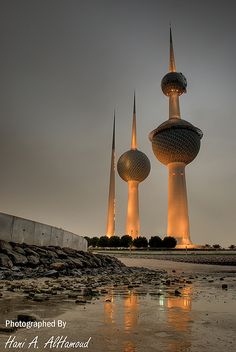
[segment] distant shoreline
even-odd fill
[[[160,251],[118,251],[120,250],[114,251],[99,251],[101,250],[93,252],[103,254],[105,253],[118,258],[123,258],[136,259],[138,258],[147,259],[164,260],[178,262],[200,264],[217,265],[232,266],[236,266],[236,252],[234,251],[229,252],[223,251],[211,252],[190,250],[186,252],[180,251],[181,252],[170,251],[166,252]]]

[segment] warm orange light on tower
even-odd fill
[[[146,179],[149,174],[150,170],[150,162],[146,155],[137,149],[136,117],[136,113],[135,94],[134,96],[133,119],[132,130],[131,149],[120,156],[117,165],[118,172],[121,178],[128,183],[128,204],[127,211],[126,230],[126,234],[131,236],[133,239],[140,236],[139,204],[139,200],[138,189],[139,183]]]
[[[108,205],[107,222],[106,235],[109,237],[113,236],[115,232],[115,112],[114,114],[113,130],[112,147],[111,159],[110,174],[109,192],[108,199]]]
[[[185,166],[194,160],[198,153],[200,148],[200,141],[202,137],[202,131],[186,121],[181,119],[179,103],[179,96],[186,92],[187,83],[186,79],[182,73],[176,71],[172,37],[172,33],[170,28],[170,51],[169,72],[162,78],[161,87],[164,94],[169,97],[169,119],[160,125],[160,126],[150,133],[149,138],[152,143],[153,152],[160,162],[167,166],[168,170],[168,218],[167,235],[175,237],[177,240],[178,247],[184,247],[193,246],[190,237],[187,194],[185,175]]]

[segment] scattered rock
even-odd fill
[[[86,300],[79,299],[75,301],[75,303],[81,305],[86,304]]]
[[[26,254],[25,250],[18,245],[14,245],[14,249],[13,247],[14,251],[16,251],[18,253],[23,255],[24,257]]]
[[[12,268],[13,266],[13,264],[11,260],[6,254],[2,253],[0,253],[0,266],[6,267],[8,268]]]
[[[59,271],[57,270],[62,270],[66,267],[66,263],[62,262],[56,262],[51,264],[50,263],[50,268]]]
[[[25,248],[24,246],[24,250],[27,256],[30,255],[36,256],[39,257],[39,254],[37,252],[26,246]]]
[[[27,264],[28,260],[27,260],[26,256],[23,255],[13,250],[7,250],[9,249],[5,250],[5,254],[7,254],[15,265],[22,265],[20,266]]]
[[[107,294],[108,292],[108,290],[106,289],[101,289],[100,292],[102,294]]]
[[[176,297],[177,296],[181,296],[181,292],[180,291],[176,289],[174,293]]]
[[[2,240],[0,240],[0,252],[3,252],[3,254],[5,250],[10,250],[11,252],[12,248],[12,247],[10,243]]]
[[[38,246],[34,245],[10,243],[4,241],[0,241],[0,280],[11,280],[27,278],[36,278],[41,277],[56,278],[64,276],[83,277],[84,275],[91,276],[96,276],[103,274],[108,277],[113,274],[129,274],[135,272],[135,270],[139,272],[147,272],[147,269],[143,268],[128,268],[123,263],[113,256],[100,254],[95,254],[88,252],[79,251],[69,248],[61,248],[57,246]],[[129,286],[129,288],[137,287],[136,283],[124,279],[123,284]],[[143,284],[151,282],[148,276],[142,279]],[[93,297],[100,294],[94,290],[88,294]],[[170,285],[170,280],[167,279],[165,284]],[[93,289],[99,286],[99,283],[94,284]]]
[[[17,329],[14,327],[6,327],[5,325],[1,324],[0,325],[0,333],[12,333],[16,331]]]
[[[17,317],[17,321],[26,322],[32,321],[36,321],[37,319],[35,316],[26,314],[19,314]]]
[[[40,263],[39,256],[34,255],[30,255],[28,256],[27,257],[28,261],[28,265],[34,267],[38,265]]]
[[[70,292],[68,295],[68,298],[74,298],[74,299],[78,297],[79,294],[74,292]]]
[[[32,300],[37,302],[41,302],[49,299],[49,297],[43,294],[35,294],[34,296],[33,294]]]
[[[26,276],[23,275],[25,274],[21,272],[15,272],[11,275],[11,279],[17,280],[22,279]]]
[[[59,276],[59,274],[57,270],[50,270],[48,271],[43,273],[43,276],[46,277],[58,278]]]

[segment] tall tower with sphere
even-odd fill
[[[113,236],[115,232],[115,111],[114,113],[113,129],[112,146],[111,158],[110,173],[109,193],[108,196],[108,207],[107,218],[106,235],[109,237]]]
[[[194,160],[198,153],[200,148],[200,142],[203,135],[202,131],[185,120],[181,119],[179,103],[179,96],[186,92],[187,82],[185,76],[181,73],[176,71],[171,28],[170,29],[170,51],[169,72],[163,78],[161,82],[161,87],[163,92],[169,99],[169,119],[163,123],[149,134],[149,138],[152,144],[152,148],[156,158],[168,168],[168,218],[167,235],[175,237],[179,248],[184,247],[193,246],[190,237],[187,195],[185,172],[185,167]]]
[[[135,96],[134,94],[133,117],[132,134],[131,145],[131,149],[121,155],[119,159],[117,164],[117,168],[119,175],[122,179],[128,183],[128,205],[127,209],[126,230],[126,234],[131,236],[133,239],[140,236],[140,229],[139,206],[139,193],[138,191],[139,183],[146,179],[150,172],[150,162],[147,156],[142,152],[137,149],[136,119],[136,113]]]

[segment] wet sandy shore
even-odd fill
[[[26,345],[38,335],[38,348],[27,348],[28,351],[65,351],[65,348],[52,348],[48,345],[44,348],[45,343],[53,336],[67,336],[68,341],[86,341],[91,337],[87,350],[95,352],[109,351],[122,352],[152,352],[156,351],[169,352],[214,352],[231,351],[235,345],[236,307],[236,286],[235,267],[228,267],[168,262],[150,259],[140,259],[121,258],[125,264],[133,266],[144,266],[153,269],[166,269],[168,273],[153,272],[152,274],[144,273],[121,277],[110,277],[110,282],[100,278],[90,279],[81,283],[74,278],[50,279],[45,283],[43,279],[32,284],[40,286],[44,285],[62,287],[58,294],[50,295],[49,300],[35,301],[27,298],[28,292],[10,291],[1,289],[2,297],[0,301],[0,323],[4,325],[4,319],[16,319],[18,314],[32,314],[40,319],[51,320],[62,320],[67,323],[66,328],[18,329],[14,332],[0,334],[0,344],[1,350],[16,351],[12,348],[5,349],[5,345],[10,336],[15,337],[17,341],[25,341]],[[80,290],[83,285],[100,293],[86,298],[86,302],[79,304],[74,302],[82,295]],[[79,293],[77,298],[67,296],[70,291]],[[67,350],[83,350],[82,348]]]
[[[182,251],[174,250],[167,250],[163,251],[155,250],[137,250],[133,251],[123,250],[101,250],[97,251],[94,251],[94,253],[99,253],[108,254],[118,258],[146,259],[161,260],[187,263],[200,264],[216,265],[229,266],[236,266],[236,251],[222,250],[216,251],[208,250],[210,251],[194,250],[180,250]]]
[[[236,275],[236,265],[227,265],[225,266],[221,265],[209,264],[205,264],[193,262],[189,262],[187,263],[183,261],[165,260],[154,257],[155,258],[139,258],[131,256],[119,257],[119,255],[116,257],[126,265],[130,267],[134,266],[136,267],[143,266],[152,269],[166,270],[168,272],[172,272],[173,269],[178,271],[181,275],[182,272],[189,273],[219,273],[217,272],[224,273],[231,273]]]

